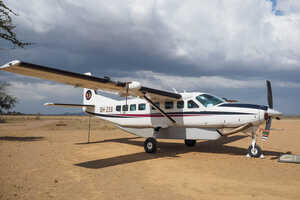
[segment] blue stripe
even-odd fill
[[[222,104],[218,106],[221,107],[230,107],[245,108],[256,109],[263,110],[267,111],[268,107],[263,105],[247,104],[240,104],[230,103],[228,104]]]

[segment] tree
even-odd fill
[[[9,95],[7,94],[6,89],[10,84],[4,82],[0,82],[0,114],[3,114],[5,110],[7,111],[13,108],[17,102],[17,98]]]
[[[24,46],[32,44],[30,43],[26,43],[21,41],[17,39],[16,34],[13,30],[15,27],[12,22],[12,17],[9,15],[13,15],[17,16],[18,15],[14,12],[4,4],[2,0],[0,0],[0,38],[1,38],[8,41],[13,44],[14,47],[19,47],[24,48]]]

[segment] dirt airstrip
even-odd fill
[[[159,140],[159,150],[157,154],[148,154],[144,153],[143,145],[144,139],[136,137],[115,128],[112,124],[93,118],[91,122],[92,131],[91,138],[91,143],[87,144],[88,117],[31,117],[7,117],[7,123],[0,124],[0,199],[61,199],[65,200],[84,199],[203,199],[295,199],[300,199],[300,164],[278,163],[278,155],[288,152],[295,154],[300,154],[300,119],[285,119],[278,121],[274,120],[273,127],[279,129],[272,132],[268,141],[263,144],[259,139],[259,145],[264,149],[265,159],[254,159],[244,157],[251,140],[242,134],[238,134],[216,141],[199,141],[195,147],[185,147],[182,140]]]

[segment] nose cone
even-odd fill
[[[274,117],[281,116],[282,114],[282,113],[276,110],[269,108],[268,108],[267,112],[269,116]]]

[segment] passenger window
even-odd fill
[[[165,102],[165,108],[167,109],[171,109],[175,106],[173,106],[173,102]]]
[[[116,111],[121,111],[121,105],[117,105],[116,107]]]
[[[138,105],[138,110],[145,110],[146,108],[146,104],[143,103]]]
[[[136,104],[131,104],[130,107],[130,111],[136,111]]]
[[[184,101],[178,101],[177,104],[177,108],[180,109],[184,108]]]
[[[188,103],[188,108],[199,108],[199,107],[193,100],[189,100]]]
[[[123,111],[128,111],[128,105],[123,105],[122,108]]]
[[[160,102],[155,102],[154,104],[158,107],[160,107]],[[156,110],[156,108],[152,106],[152,110]]]

